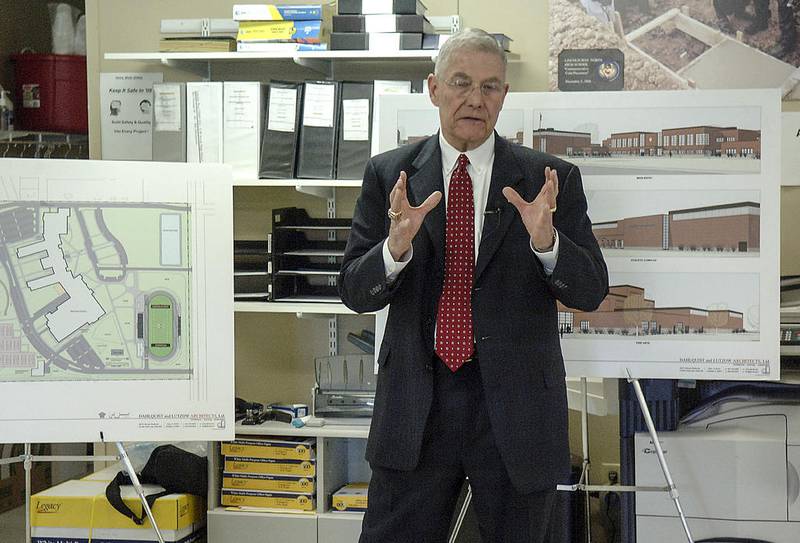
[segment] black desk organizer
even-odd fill
[[[273,209],[271,242],[272,266],[272,300],[277,301],[300,302],[340,302],[337,287],[338,274],[351,224],[351,218],[311,218],[303,208],[292,208]]]

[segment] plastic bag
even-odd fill
[[[75,27],[73,46],[73,54],[84,56],[86,55],[86,22],[85,15],[81,15],[77,20]]]
[[[62,54],[66,55],[73,54],[75,37],[75,20],[81,12],[78,8],[65,3],[49,3],[48,6],[50,14],[52,39],[52,52],[55,54]]]

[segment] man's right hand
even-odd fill
[[[390,221],[388,244],[389,251],[395,261],[399,261],[404,254],[411,248],[412,242],[427,214],[438,204],[442,197],[442,191],[435,191],[420,205],[416,207],[411,206],[407,197],[407,177],[405,171],[401,171],[398,179],[390,194],[390,210],[395,213],[395,218]]]

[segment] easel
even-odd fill
[[[591,543],[591,534],[589,493],[593,491],[606,492],[668,492],[675,505],[685,533],[688,543],[695,543],[693,539],[680,503],[678,490],[672,479],[653,421],[638,379],[633,377],[629,369],[626,369],[627,380],[633,386],[649,433],[655,449],[660,466],[665,478],[666,486],[661,487],[643,486],[599,485],[589,485],[589,478],[590,465],[588,447],[588,391],[586,378],[582,376],[581,381],[582,404],[581,409],[582,452],[583,459],[581,476],[578,483],[573,485],[557,485],[557,490],[570,492],[583,491],[585,499],[585,512],[587,536],[587,542]],[[472,492],[468,486],[467,494],[449,539],[449,543],[455,543],[471,500]]]
[[[121,459],[124,469],[128,474],[140,500],[157,536],[159,543],[164,543],[164,539],[157,525],[150,507],[146,499],[144,492],[122,442],[116,442],[116,446],[120,456],[63,456],[43,455],[35,456],[31,454],[31,443],[24,443],[24,453],[19,456],[0,460],[0,465],[23,463],[25,475],[25,543],[31,543],[31,525],[30,510],[32,490],[31,483],[31,474],[33,462],[85,462],[104,461],[115,462]]]

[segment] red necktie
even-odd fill
[[[437,321],[435,353],[454,373],[472,356],[473,348],[471,294],[474,272],[474,205],[472,181],[467,171],[468,157],[461,153],[450,181],[446,211],[445,270],[443,291],[439,301]]]

